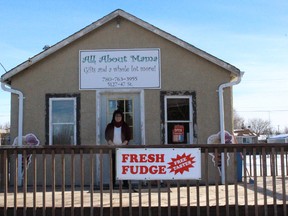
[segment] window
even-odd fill
[[[188,144],[193,143],[193,117],[192,100],[192,96],[174,96],[164,96],[164,116],[165,138],[165,144]]]
[[[78,142],[76,140],[77,134],[77,128],[76,101],[76,97],[50,97],[49,100],[49,145],[57,144],[66,145],[74,145]]]
[[[247,138],[243,138],[243,143],[245,144],[252,143],[252,138],[246,137]]]

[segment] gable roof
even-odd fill
[[[253,132],[249,129],[235,129],[234,131],[234,135],[239,137],[240,136],[255,137],[257,137],[256,133]]]
[[[120,9],[118,9],[113,12],[107,15],[70,36],[38,54],[17,66],[1,76],[1,82],[9,82],[10,78],[39,61],[76,40],[96,29],[115,18],[120,17],[124,18],[144,28],[149,31],[153,32],[153,33],[162,37],[174,43],[207,60],[231,72],[232,76],[240,76],[241,74],[240,70],[232,65],[209,54],[204,51],[199,49],[192,45],[170,34],[148,23]]]
[[[272,136],[267,139],[287,139],[288,138],[288,134],[280,134],[278,135]]]

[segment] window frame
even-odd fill
[[[189,144],[193,144],[193,139],[194,135],[193,130],[193,96],[191,95],[164,95],[164,127],[165,133],[164,140],[164,144],[169,144],[168,141],[168,124],[171,123],[188,123],[189,125]],[[189,120],[168,120],[167,103],[167,101],[170,99],[188,99],[189,101]]]
[[[52,137],[53,135],[51,121],[52,123],[52,102],[49,101],[62,100],[73,100],[74,102],[74,130],[74,136],[73,141],[74,143],[70,145],[79,145],[81,144],[80,133],[80,108],[81,110],[80,103],[80,94],[74,93],[76,94],[71,93],[73,94],[46,94],[45,98],[46,104],[45,126],[45,132],[46,130],[45,137],[45,144],[48,145],[56,145],[52,143],[53,139]]]

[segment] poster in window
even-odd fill
[[[182,125],[174,125],[174,127],[172,131],[173,142],[178,143],[183,143],[184,141],[184,126]]]

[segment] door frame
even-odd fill
[[[101,143],[101,138],[100,134],[101,130],[101,99],[102,95],[109,93],[117,94],[134,93],[139,94],[140,98],[140,121],[141,139],[141,145],[146,145],[145,138],[145,120],[144,122],[145,117],[145,113],[144,96],[144,90],[142,89],[133,89],[129,90],[123,89],[116,89],[112,90],[110,89],[108,90],[97,90],[96,93],[96,145],[100,145]]]

